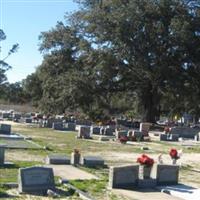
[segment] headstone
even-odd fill
[[[85,126],[91,126],[92,125],[91,121],[87,120],[76,120],[76,124],[78,125]]]
[[[63,123],[61,122],[54,122],[52,125],[52,129],[57,130],[61,130],[62,131],[64,127],[63,128]]]
[[[104,135],[105,129],[105,127],[101,127],[100,130],[100,135]]]
[[[177,134],[180,136],[178,137],[187,138],[193,139],[195,135],[197,135],[199,131],[199,129],[192,128],[188,127],[174,127],[172,128],[171,129],[170,134]]]
[[[32,118],[25,118],[25,123],[32,123]]]
[[[143,136],[148,136],[148,134],[151,124],[149,123],[140,123],[140,127],[139,131],[143,133],[145,135]]]
[[[5,145],[0,145],[0,166],[4,165],[5,153]]]
[[[170,136],[170,140],[173,141],[179,141],[179,134],[171,134]]]
[[[92,134],[99,135],[100,133],[100,127],[93,127],[93,125],[90,129],[90,133]]]
[[[18,120],[21,118],[21,114],[17,113],[13,113],[13,119]]]
[[[4,112],[3,114],[2,112],[2,118],[5,118],[3,119],[8,118],[10,117],[10,113],[8,113]]]
[[[67,122],[69,123],[65,124],[65,129],[68,131],[75,131],[76,127],[76,124],[75,123]]]
[[[131,188],[135,186],[137,186],[139,177],[139,165],[127,165],[129,166],[111,167],[110,166],[109,177],[109,188],[120,188],[122,189]]]
[[[54,190],[55,188],[54,177],[53,170],[52,168],[40,167],[32,167],[28,168],[21,168],[19,169],[18,180],[18,189],[20,193],[42,194],[46,194],[48,189],[50,189]]]
[[[168,141],[168,137],[167,134],[160,134],[160,141]]]
[[[64,120],[60,119],[50,118],[46,120],[46,127],[51,128],[52,128],[53,124],[54,123],[61,122]]]
[[[104,135],[111,136],[113,136],[113,129],[111,128],[105,128],[104,133]]]
[[[115,132],[115,129],[118,127],[115,125],[107,125],[106,128],[108,128],[112,130],[112,132]]]
[[[104,166],[104,161],[101,157],[93,156],[85,156],[81,158],[81,164],[87,166],[87,167],[91,167]]]
[[[141,141],[142,140],[144,135],[143,136],[143,132],[139,131],[135,131],[134,130],[133,135],[137,141],[138,140]]]
[[[200,140],[199,133],[198,134],[194,136],[194,140],[197,141],[199,141]]]
[[[90,127],[86,126],[80,126],[78,133],[78,138],[90,139],[91,138],[90,133]]]
[[[127,130],[116,130],[116,134],[114,135],[116,135],[116,139],[118,139],[123,136],[127,136],[128,132]]]
[[[158,164],[154,164],[151,173],[151,178],[156,179],[158,185],[169,185],[178,184],[179,171],[179,167],[178,165],[174,165]]]
[[[46,159],[46,163],[49,164],[70,164],[70,158],[64,155],[55,154],[53,155],[48,155]]]
[[[1,124],[0,127],[0,134],[4,134],[9,135],[11,134],[11,125],[7,124]]]

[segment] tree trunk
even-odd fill
[[[157,88],[153,89],[151,84],[149,84],[148,88],[146,88],[143,92],[142,90],[142,94],[140,98],[142,109],[142,121],[145,122],[149,122],[154,123],[158,120],[159,120],[160,115],[159,117],[160,111],[159,113],[160,101],[160,97],[158,93]]]

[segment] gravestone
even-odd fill
[[[54,122],[52,125],[52,129],[57,130],[61,130],[62,131],[64,127],[63,128],[63,123],[61,122]]]
[[[79,130],[78,131],[78,138],[90,139],[91,138],[90,133],[90,127],[88,126],[80,126]]]
[[[104,166],[104,161],[101,157],[93,156],[85,156],[81,158],[81,164],[87,166],[87,167],[91,167]]]
[[[111,136],[113,136],[113,129],[111,128],[106,127],[104,131],[104,135]]]
[[[109,176],[109,188],[122,188],[120,189],[132,188],[138,185],[139,175],[139,165],[137,164],[135,165],[122,166],[116,167],[110,167]]]
[[[90,133],[92,134],[99,135],[100,133],[100,129],[102,128],[98,127],[93,127],[93,125],[90,129]]]
[[[12,116],[12,120],[15,122],[19,122],[19,121],[21,118],[21,114],[19,113],[13,113]]]
[[[140,127],[139,131],[143,133],[145,135],[143,136],[148,136],[148,133],[150,129],[151,124],[149,123],[140,123]]]
[[[68,131],[75,131],[76,127],[76,124],[74,123],[69,122],[65,124],[65,129]]]
[[[170,140],[173,141],[179,141],[179,134],[171,134],[170,136]]]
[[[3,119],[8,118],[10,117],[10,113],[3,112],[2,114],[2,118],[5,118]]]
[[[157,182],[156,179],[148,178],[150,179],[139,179],[138,183],[138,187],[141,189],[154,188],[157,186]]]
[[[5,155],[5,145],[0,145],[0,166],[4,165]]]
[[[105,129],[105,127],[101,127],[100,130],[100,135],[104,135]]]
[[[7,124],[0,124],[0,134],[4,134],[9,135],[11,134],[11,125]]]
[[[160,134],[160,141],[168,141],[168,137],[167,134]]]
[[[151,178],[158,180],[157,181],[157,185],[169,185],[178,184],[179,171],[179,167],[178,165],[174,165],[158,164],[154,164],[151,173]]]
[[[116,135],[116,139],[118,139],[123,136],[127,136],[128,132],[127,130],[116,130],[116,134],[114,135]]]
[[[170,131],[170,134],[176,134],[180,136],[178,137],[187,138],[194,139],[194,136],[198,134],[199,133],[199,129],[192,128],[188,127],[172,127]]]
[[[54,154],[52,155],[48,155],[46,159],[46,164],[70,164],[70,158],[64,155]]]
[[[76,120],[76,125],[87,126],[91,126],[92,124],[92,122],[88,120]]]
[[[21,168],[19,169],[18,180],[18,189],[20,193],[40,194],[46,194],[48,189],[54,190],[55,188],[54,177],[53,170],[52,168],[40,167],[30,167],[28,168]]]
[[[25,118],[25,123],[32,123],[32,118]]]
[[[115,129],[118,127],[115,125],[107,125],[106,128],[108,128],[112,130],[112,132],[115,132]]]
[[[61,122],[64,120],[60,119],[50,118],[46,120],[46,127],[51,128],[52,128],[53,124],[54,123]]]
[[[198,133],[198,134],[194,136],[194,140],[196,141],[200,141],[200,133]]]
[[[141,141],[142,140],[144,135],[143,136],[143,132],[139,131],[133,131],[133,135],[137,141],[138,140]]]

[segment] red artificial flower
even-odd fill
[[[126,143],[128,141],[128,137],[126,136],[121,136],[119,139],[120,142],[122,143]]]
[[[169,155],[170,155],[172,159],[179,159],[178,153],[176,149],[174,148],[172,148],[169,153]]]
[[[165,132],[168,133],[170,132],[170,127],[168,126],[167,125],[164,129]]]
[[[152,166],[154,164],[154,160],[146,155],[144,153],[141,157],[137,158],[137,162],[141,164],[141,165]]]

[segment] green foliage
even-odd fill
[[[159,117],[163,110],[170,111],[171,115],[186,111],[197,114],[194,110],[199,110],[199,105],[194,107],[192,103],[199,99],[199,72],[199,49],[200,39],[199,28],[200,22],[199,18],[200,8],[194,4],[191,8],[187,1],[181,0],[163,0],[159,1],[151,0],[134,0],[130,1],[118,0],[101,1],[81,0],[76,0],[82,9],[67,17],[66,25],[60,21],[51,31],[43,32],[40,37],[41,42],[40,46],[40,50],[44,55],[44,59],[42,64],[38,69],[36,73],[38,78],[38,83],[31,87],[36,95],[30,94],[31,97],[35,96],[41,107],[46,113],[62,113],[68,110],[81,110],[93,119],[103,119],[110,115],[123,114],[128,110],[137,115],[138,111],[144,120],[143,121],[155,122]],[[197,89],[197,93],[193,97],[186,95],[191,91],[195,93]],[[183,100],[183,103],[176,103]]]

